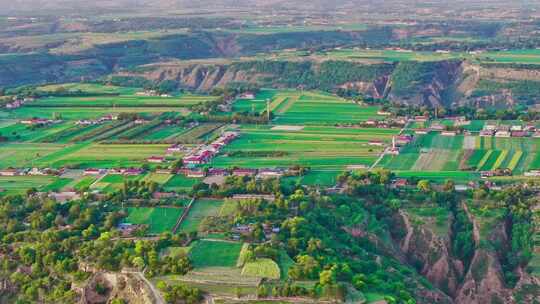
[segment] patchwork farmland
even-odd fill
[[[233,142],[224,149],[224,155],[216,157],[211,164],[217,167],[230,167],[234,166],[254,168],[288,166],[298,164],[316,169],[324,169],[329,170],[342,169],[348,166],[360,165],[369,166],[374,162],[382,151],[382,147],[369,145],[370,140],[375,139],[382,140],[389,144],[393,135],[397,134],[398,130],[390,129],[364,129],[342,128],[327,126],[307,126],[299,130],[290,131],[281,129],[276,129],[272,126],[253,126],[245,125],[240,128],[241,137]]]
[[[448,178],[453,177],[460,179],[466,179],[478,175],[473,172],[488,171],[499,169],[509,169],[517,175],[532,169],[538,169],[540,164],[539,158],[540,140],[536,138],[513,138],[487,137],[466,135],[446,136],[433,132],[428,134],[416,136],[412,143],[401,150],[399,155],[386,155],[378,165],[391,170],[402,171],[401,176],[410,175],[416,172],[422,176],[421,172],[439,172]],[[468,171],[472,176],[467,176]]]

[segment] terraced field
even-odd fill
[[[382,147],[368,145],[369,141],[375,139],[384,140],[390,143],[392,135],[397,134],[397,130],[387,129],[360,129],[312,126],[294,131],[272,129],[272,126],[243,126],[240,130],[241,136],[224,149],[224,153],[229,155],[220,155],[212,161],[212,166],[223,167],[239,166],[244,167],[263,167],[288,166],[298,164],[321,170],[332,170],[341,169],[350,165],[370,165],[382,150]]]

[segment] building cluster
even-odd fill
[[[196,149],[191,153],[187,155],[183,158],[183,163],[187,165],[193,165],[204,164],[210,161],[213,157],[217,155],[221,149],[227,145],[233,140],[239,136],[239,133],[235,132],[226,132],[219,137],[210,144],[201,146],[200,148]]]
[[[34,126],[41,125],[47,125],[60,123],[63,121],[61,120],[57,120],[38,118],[34,118],[30,119],[24,119],[20,121],[21,124],[28,125],[36,125]]]
[[[132,176],[141,175],[145,172],[143,169],[139,168],[115,168],[111,169],[95,168],[89,168],[84,170],[84,175],[99,175],[112,174],[123,175]]]
[[[1,169],[0,172],[0,176],[27,176],[25,175],[34,176],[56,175],[60,175],[65,171],[62,169],[56,169],[46,168],[42,169],[38,168],[8,168],[6,169]]]
[[[29,97],[27,97],[23,99],[17,99],[13,101],[6,104],[5,103],[5,108],[8,109],[15,109],[19,108],[28,102],[32,102],[36,99]]]
[[[496,137],[530,137],[528,136],[536,137],[540,137],[540,132],[534,124],[529,124],[525,126],[519,125],[504,125],[490,124],[486,124],[480,132],[480,136],[489,137],[493,136]]]
[[[191,168],[181,168],[175,173],[183,174],[187,177],[194,178],[201,178],[209,176],[245,176],[254,177],[261,179],[273,178],[277,178],[281,177],[285,175],[293,175],[297,173],[294,169],[274,168],[263,168],[259,169],[245,168],[238,168],[230,170],[217,168],[211,168],[206,171],[201,169]]]
[[[93,120],[87,119],[78,120],[76,123],[78,125],[96,125],[101,124],[105,122],[116,120],[118,120],[118,116],[116,115],[109,114]]]
[[[234,240],[239,240],[245,238],[249,238],[255,229],[257,225],[249,224],[239,224],[231,228],[231,238]],[[262,224],[262,229],[264,236],[266,240],[271,240],[272,235],[280,233],[280,227],[274,226],[267,223]]]
[[[155,90],[147,90],[140,92],[136,92],[135,95],[140,96],[150,96],[157,97],[155,96],[164,97],[173,97],[169,94],[162,93],[164,94],[162,94]]]
[[[393,136],[392,139],[392,145],[385,150],[385,154],[398,155],[399,155],[400,151],[400,149],[410,143],[413,139],[413,135],[407,134],[403,134],[401,135]]]

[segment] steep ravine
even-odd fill
[[[468,211],[466,205],[459,207],[466,212],[473,226],[472,237],[475,243],[474,252],[470,261],[462,260],[453,254],[452,245],[452,240],[457,232],[452,230],[452,224],[455,219],[455,213],[449,220],[448,235],[438,235],[427,226],[416,223],[411,223],[411,215],[403,211],[395,214],[393,218],[393,231],[404,231],[404,233],[392,233],[395,241],[399,243],[401,254],[405,256],[409,264],[417,269],[419,273],[432,283],[436,287],[447,294],[453,303],[460,304],[507,303],[517,303],[513,295],[518,290],[524,285],[538,285],[538,279],[531,276],[521,269],[516,270],[520,273],[520,279],[515,288],[509,288],[505,283],[499,253],[493,247],[485,244],[497,241],[501,243],[499,250],[505,250],[510,241],[506,232],[505,222],[499,222],[489,235],[487,240],[481,240],[477,221]]]

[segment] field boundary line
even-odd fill
[[[183,221],[187,216],[193,205],[196,199],[195,200],[195,196],[186,207],[181,215],[178,219],[172,231],[173,234],[175,234]]]

